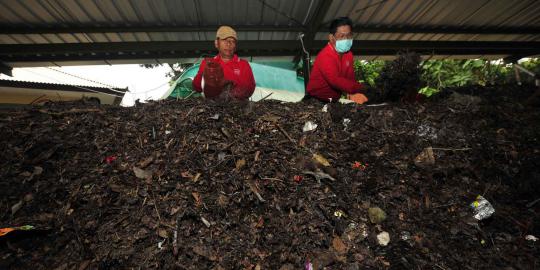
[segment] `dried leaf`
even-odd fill
[[[274,123],[278,122],[281,118],[281,117],[269,114],[265,114],[264,116],[260,117],[260,120],[266,121]]]
[[[197,182],[202,174],[201,173],[197,173],[193,178],[193,181],[196,182]]]
[[[319,154],[313,154],[313,160],[314,160],[318,163],[324,166],[329,167],[330,165],[329,161],[321,155]]]
[[[141,168],[145,168],[146,167],[154,161],[154,160],[153,156],[151,156],[147,158],[139,163],[139,165]]]
[[[259,228],[263,227],[264,223],[264,218],[261,216],[260,216],[258,221],[255,227],[258,228]]]
[[[34,168],[33,175],[38,175],[42,174],[43,170],[43,168],[38,166],[35,166]]]
[[[181,176],[184,178],[191,178],[189,179],[193,178],[193,174],[192,176],[191,173],[188,171],[183,171],[185,172],[181,172]]]
[[[241,160],[237,160],[236,163],[236,170],[238,171],[243,167],[244,167],[246,163],[245,159],[239,159]]]
[[[25,171],[19,174],[19,175],[23,177],[28,177],[33,176],[33,174],[27,171]]]
[[[193,252],[198,255],[206,258],[212,261],[216,261],[218,258],[218,257],[212,254],[208,249],[208,248],[199,245],[194,247],[193,248]]]
[[[23,205],[23,201],[21,200],[11,207],[11,211],[12,215],[13,215],[21,209]]]
[[[111,190],[112,191],[117,193],[121,193],[123,190],[123,189],[120,185],[114,184],[110,184],[109,187]]]
[[[195,201],[195,205],[198,207],[200,207],[202,205],[202,201],[200,195],[196,192],[192,192],[192,195]]]
[[[422,167],[423,166],[432,165],[436,162],[435,161],[434,155],[432,147],[427,147],[416,157],[414,161],[415,165]]]
[[[135,166],[133,168],[133,172],[134,172],[136,177],[141,179],[145,179],[147,180],[152,179],[152,173],[151,171],[142,169]]]
[[[224,206],[228,205],[229,201],[228,197],[222,194],[220,194],[218,198],[218,205],[222,206],[220,207],[226,207]]]
[[[339,237],[334,237],[333,242],[332,240],[332,245],[335,251],[340,254],[343,254],[347,252],[348,248]]]
[[[158,235],[162,238],[168,238],[168,234],[166,230],[164,229],[159,229],[158,231]]]
[[[251,191],[255,194],[259,201],[264,202],[265,202],[265,201],[261,195],[260,194],[258,189],[255,184],[250,182],[248,185],[249,185]]]
[[[327,179],[332,181],[336,181],[337,180],[328,174],[320,171],[312,172],[314,171],[303,171],[302,173],[304,174],[311,175],[316,178],[317,181],[319,181],[323,179]]]

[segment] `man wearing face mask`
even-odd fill
[[[366,102],[367,98],[362,94],[364,86],[355,80],[353,55],[350,50],[353,44],[352,21],[347,17],[341,17],[332,21],[329,29],[330,33],[328,37],[329,41],[326,47],[317,55],[310,77],[307,88],[307,94],[312,97],[324,102],[337,102],[340,98],[342,94],[347,94],[349,98],[358,103]]]
[[[193,80],[192,85],[195,91],[204,93],[205,98],[227,100],[247,100],[253,93],[256,85],[252,71],[248,62],[239,58],[235,53],[237,42],[237,34],[235,30],[228,26],[222,26],[217,30],[216,39],[214,42],[215,46],[218,51],[218,55],[212,58],[207,58],[202,61],[197,74]]]

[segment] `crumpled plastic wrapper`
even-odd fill
[[[351,119],[347,118],[344,118],[343,121],[344,129],[345,129],[347,128],[349,123],[351,123]]]
[[[479,195],[478,195],[476,199],[471,205],[474,211],[474,217],[478,220],[482,220],[490,217],[495,211],[495,210],[489,201],[486,200],[483,196]]]
[[[303,132],[305,132],[312,131],[316,129],[318,125],[310,121],[307,121],[304,126],[303,128]]]

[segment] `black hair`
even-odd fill
[[[340,17],[338,18],[333,20],[330,25],[329,30],[329,31],[331,34],[335,34],[337,32],[337,28],[341,26],[348,25],[351,27],[351,31],[353,26],[352,20],[348,17]]]

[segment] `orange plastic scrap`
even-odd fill
[[[5,235],[9,233],[10,232],[16,230],[13,228],[0,228],[0,237]]]
[[[0,237],[5,235],[13,231],[18,230],[30,230],[34,229],[34,226],[28,225],[23,225],[25,226],[16,227],[0,228]]]
[[[362,104],[368,101],[368,99],[364,94],[358,93],[356,94],[350,94],[348,95],[348,99],[353,101],[358,104]]]
[[[363,171],[367,168],[368,164],[367,163],[363,163],[358,161],[356,161],[352,164],[352,168],[355,169],[361,170]]]

